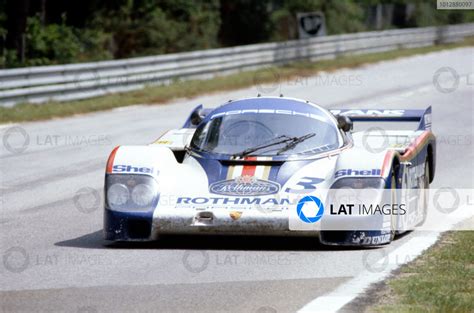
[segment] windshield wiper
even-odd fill
[[[279,150],[276,154],[279,155],[284,152],[288,150],[292,149],[298,144],[316,135],[315,133],[309,133],[307,134],[299,137],[295,137],[291,138],[292,140],[287,143],[284,147]]]
[[[272,140],[282,139],[277,141],[273,141],[267,144],[259,145],[246,149],[239,153],[234,154],[233,156],[236,157],[243,157],[252,153],[259,150],[269,147],[277,145],[291,141],[293,141],[298,137],[290,137],[285,135],[281,135],[281,136],[276,137]]]

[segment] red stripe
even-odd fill
[[[400,161],[406,161],[412,159],[416,154],[421,147],[425,144],[431,133],[430,131],[425,131],[417,138],[415,140],[412,144],[411,143],[400,157]],[[385,156],[382,167],[381,172],[381,176],[385,176],[391,168],[391,162],[393,158],[394,151],[388,151]]]
[[[385,155],[381,171],[382,178],[386,176],[386,171],[390,169],[390,167],[392,159],[393,151],[388,151]]]
[[[402,160],[408,160],[412,158],[414,153],[416,153],[418,149],[419,148],[423,146],[425,140],[425,138],[426,140],[430,133],[429,131],[426,131],[420,135],[414,142],[415,143],[410,144],[409,146],[406,150],[401,157]]]
[[[242,172],[242,176],[253,176],[255,175],[256,167],[258,166],[254,165],[244,165],[243,168]],[[245,160],[248,161],[256,161],[257,159],[257,157],[246,157]]]
[[[107,162],[106,171],[107,173],[111,173],[112,171],[114,161],[115,157],[117,151],[120,146],[118,146],[114,148],[110,154]]]

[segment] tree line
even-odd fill
[[[318,11],[325,14],[328,35],[381,29],[415,27],[461,23],[474,21],[474,14],[470,11],[452,11],[436,10],[436,0],[400,0],[396,1],[370,0],[359,1],[351,0],[119,0],[110,1],[90,0],[73,1],[55,0],[0,0],[0,68],[94,61],[150,55],[294,39],[298,37],[296,19],[296,13]]]

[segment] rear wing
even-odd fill
[[[419,122],[417,130],[431,130],[431,105],[426,110],[415,110],[393,109],[382,110],[376,109],[333,109],[329,110],[332,114],[336,116],[340,115],[349,117],[353,122],[362,121],[367,121],[382,122],[387,121],[394,122],[392,121],[407,122],[411,121],[415,122]]]
[[[204,108],[202,104],[196,106],[191,113],[185,122],[182,128],[196,128],[199,123],[211,112],[213,111],[213,108]]]

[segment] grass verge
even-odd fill
[[[474,231],[458,231],[444,234],[440,241],[415,261],[402,268],[400,273],[387,282],[387,286],[378,292],[378,301],[367,311],[372,312],[474,312]]]
[[[166,85],[149,87],[136,91],[118,94],[113,94],[85,100],[65,102],[50,102],[39,105],[23,103],[10,108],[0,107],[0,123],[29,121],[49,119],[55,117],[61,117],[84,113],[99,111],[136,104],[158,104],[165,103],[178,98],[188,98],[207,93],[237,89],[259,84],[280,82],[294,78],[314,75],[321,71],[331,71],[343,68],[352,68],[366,64],[408,56],[467,46],[474,46],[474,37],[468,37],[463,42],[426,47],[400,50],[362,55],[341,57],[331,60],[326,60],[315,62],[303,61],[281,66],[269,67],[257,70],[240,72],[235,74],[204,80],[197,80],[179,81]]]

